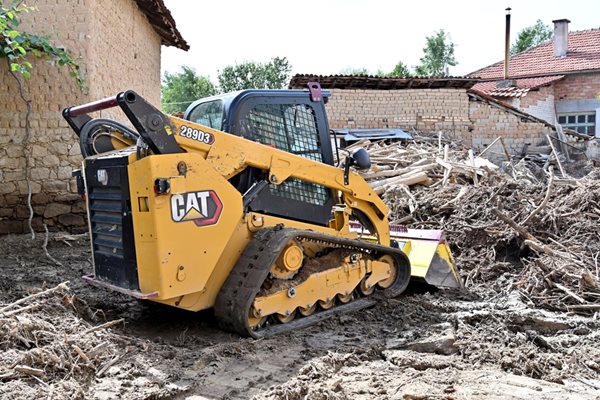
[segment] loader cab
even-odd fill
[[[197,100],[190,105],[184,114],[184,119],[217,129],[303,157],[330,165],[334,163],[324,103],[330,94],[323,91],[323,101],[312,101],[307,90],[245,90]],[[330,190],[322,186],[292,178],[279,185],[268,185],[248,206],[249,210],[315,224],[326,226],[330,218],[334,200]],[[266,179],[264,172],[255,168],[248,168],[229,180],[243,195],[256,183]]]

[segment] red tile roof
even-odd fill
[[[473,86],[472,90],[473,90],[495,97],[524,97],[530,90],[549,85],[552,82],[562,79],[566,75],[555,75],[551,76],[519,79],[514,80],[516,86],[501,88],[497,87],[497,81],[480,82]]]
[[[553,75],[594,70],[600,70],[600,28],[591,30],[570,32],[568,39],[568,51],[566,57],[555,57],[552,39],[526,51],[509,58],[509,78]],[[503,60],[473,72],[466,76],[479,77],[485,79],[503,79]]]

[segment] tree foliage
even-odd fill
[[[525,28],[519,32],[515,41],[511,47],[510,53],[514,55],[522,52],[543,42],[552,38],[553,32],[549,25],[545,25],[539,18],[534,25]]]
[[[63,49],[56,46],[51,43],[48,37],[24,32],[19,29],[20,21],[20,15],[34,10],[34,8],[25,5],[20,1],[12,1],[8,6],[0,5],[0,58],[6,58],[11,72],[18,74],[25,78],[29,78],[33,67],[31,63],[31,58],[37,58],[46,60],[59,66],[66,66],[69,70],[70,75],[75,78],[79,86],[85,90],[85,83],[81,73],[80,67],[70,55],[70,54]]]
[[[409,77],[413,76],[413,74],[409,67],[401,61],[399,61],[391,72],[387,73],[386,76],[393,77]]]
[[[355,68],[351,67],[347,67],[340,70],[339,74],[342,75],[370,75],[370,73],[368,69],[363,67]]]
[[[227,66],[219,73],[218,77],[219,87],[222,92],[227,92],[239,90],[256,88],[263,89],[281,89],[287,87],[291,70],[291,67],[286,57],[274,57],[268,63],[246,62],[240,64]]]
[[[416,67],[415,71],[418,76],[448,76],[448,66],[456,66],[458,63],[455,58],[454,53],[454,44],[446,34],[446,33],[443,29],[426,38],[426,47],[423,49],[424,55],[420,60],[421,64]]]
[[[163,113],[171,113],[183,111],[194,101],[201,98],[216,94],[216,88],[207,77],[198,75],[194,69],[187,66],[182,66],[181,72],[175,73],[165,72],[162,82],[161,91],[161,100]]]
[[[368,69],[363,67],[359,68],[355,68],[349,67],[340,70],[339,74],[344,75],[371,75],[381,77],[409,77],[413,75],[408,66],[402,62],[400,60],[395,66],[393,70],[389,72],[381,69],[377,70],[375,73],[371,73]]]

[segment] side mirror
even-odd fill
[[[357,169],[362,170],[367,169],[371,167],[371,162],[370,157],[367,151],[363,148],[358,149],[352,153],[351,157],[353,161],[352,165],[355,165]]]
[[[344,184],[347,185],[349,184],[349,174],[350,166],[354,166],[360,170],[364,170],[370,168],[371,166],[370,156],[366,150],[360,147],[347,157],[345,162],[344,169]]]

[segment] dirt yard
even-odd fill
[[[515,291],[506,295],[491,288],[465,291],[411,292],[397,299],[384,301],[360,314],[345,315],[298,332],[258,341],[240,338],[218,330],[210,312],[193,314],[138,301],[89,286],[79,278],[90,271],[89,243],[86,238],[53,234],[47,249],[63,266],[51,262],[42,249],[43,237],[31,242],[30,236],[7,236],[0,238],[1,307],[26,296],[68,281],[68,286],[21,304],[15,308],[32,307],[10,315],[8,310],[0,309],[0,333],[2,352],[0,359],[0,397],[15,399],[47,398],[60,399],[213,399],[486,399],[490,398],[547,399],[594,399],[600,397],[600,333],[597,318],[545,311],[528,305]]]
[[[476,168],[464,150],[446,142],[443,161],[439,159],[443,143],[436,138],[424,139],[405,148],[366,144],[374,164],[368,179],[385,179],[377,184],[391,210],[391,219],[414,228],[436,228],[445,230],[467,289],[430,291],[414,286],[398,299],[383,299],[370,309],[337,317],[307,329],[262,340],[243,339],[219,330],[211,312],[191,313],[139,301],[84,284],[80,276],[92,273],[88,237],[51,233],[45,254],[43,233],[33,240],[28,236],[0,236],[0,399],[288,399],[600,399],[600,228],[600,170],[585,163],[577,168],[577,178],[553,175],[550,159],[540,166],[530,161],[508,166],[507,172],[485,163]]]

